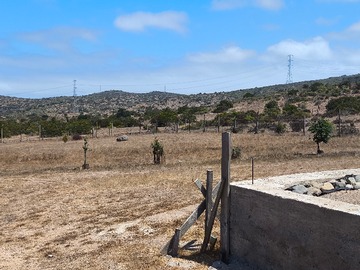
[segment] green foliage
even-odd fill
[[[155,137],[154,141],[151,144],[151,145],[153,152],[154,160],[154,164],[159,164],[161,163],[161,159],[164,154],[164,150],[163,146],[156,137]]]
[[[282,113],[283,111],[283,116],[288,120],[294,120],[309,116],[309,110],[305,109],[307,108],[302,108],[297,106],[293,104],[287,103],[283,108]]]
[[[322,118],[321,118],[313,122],[309,128],[309,132],[313,133],[313,140],[317,145],[317,153],[319,154],[323,152],[320,149],[320,144],[321,142],[326,143],[330,140],[333,129],[333,125],[328,121]]]
[[[62,140],[64,143],[68,142],[68,135],[65,134],[62,139]]]
[[[320,92],[324,90],[325,90],[325,85],[322,83],[320,82],[316,82],[314,83],[310,86],[310,90],[313,92]]]
[[[133,114],[129,111],[123,108],[119,108],[116,114],[117,119],[118,118],[122,118],[131,117],[132,115]]]
[[[275,131],[277,134],[281,134],[285,133],[286,129],[286,125],[284,123],[278,122],[275,126]]]
[[[72,120],[67,124],[66,129],[72,134],[90,134],[92,129],[92,125],[90,121],[86,120]]]
[[[264,114],[265,118],[264,120],[267,122],[271,122],[276,120],[281,113],[281,110],[278,104],[275,100],[272,100],[265,104],[264,110]]]
[[[236,147],[232,148],[231,160],[232,159],[242,158],[241,157],[241,148],[239,147]]]
[[[255,96],[254,95],[254,94],[248,92],[244,94],[243,98],[245,99],[249,99]]]
[[[221,113],[226,111],[231,108],[233,108],[233,103],[231,101],[227,100],[221,100],[219,104],[217,104],[215,109],[212,111],[215,113]]]
[[[145,119],[149,119],[152,124],[157,126],[158,127],[164,127],[172,123],[174,123],[178,121],[178,119],[177,112],[169,108],[166,108],[162,110],[150,108],[147,108],[147,109],[144,115]]]
[[[348,96],[350,97],[342,97],[330,100],[326,106],[327,113],[329,116],[333,116],[338,114],[339,110],[344,111],[351,114],[355,114],[360,112],[360,97],[352,97]]]

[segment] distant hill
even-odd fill
[[[300,98],[301,93],[309,92],[310,99],[304,101],[315,102],[325,95],[323,91],[314,91],[314,86],[319,85],[324,85],[328,87],[327,89],[333,88],[335,92],[327,94],[330,96],[336,96],[336,90],[342,84],[354,87],[360,86],[360,74],[348,76],[334,77],[326,79],[269,86],[249,89],[226,92],[204,93],[188,95],[163,92],[137,93],[131,93],[118,90],[114,90],[75,97],[77,98],[64,96],[38,99],[18,98],[6,96],[0,96],[0,117],[4,118],[11,117],[27,117],[33,115],[47,115],[56,117],[66,115],[76,115],[80,113],[91,114],[109,115],[115,112],[120,108],[141,112],[150,107],[162,109],[168,107],[174,109],[185,105],[192,106],[214,106],[222,100],[226,99],[235,103],[243,101],[249,102],[249,97],[253,99],[266,99],[270,97],[280,97],[287,93],[293,93]]]

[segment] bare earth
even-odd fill
[[[221,134],[159,134],[159,139],[165,145],[166,163],[159,166],[153,165],[150,146],[154,135],[131,136],[128,142],[116,144],[113,138],[89,139],[91,151],[88,157],[91,170],[80,170],[83,155],[81,141],[64,143],[60,141],[11,143],[0,145],[0,269],[8,270],[19,269],[113,269],[207,269],[218,257],[218,251],[201,254],[197,251],[182,249],[179,258],[162,257],[159,251],[176,229],[201,200],[202,196],[192,183],[196,178],[205,179],[207,169],[213,168],[215,180],[220,178]],[[358,163],[359,137],[349,138],[345,142],[335,139],[324,148],[326,154],[320,157],[312,154],[316,149],[312,141],[305,137],[237,134],[232,137],[235,146],[242,146],[242,159],[232,161],[232,181],[242,181],[251,178],[250,157],[255,156],[255,177],[259,178],[296,173],[319,172],[326,170],[344,170],[351,174]],[[180,244],[184,245],[193,239],[197,248],[203,237],[203,219],[188,232]],[[356,191],[332,193],[326,197],[359,204],[360,193]],[[218,237],[218,223],[212,232]]]

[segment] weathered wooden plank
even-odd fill
[[[224,191],[225,183],[227,181],[221,181],[218,193],[215,200],[211,213],[209,221],[209,230],[205,232],[205,235],[203,243],[201,248],[201,252],[204,252],[206,249],[208,245],[210,238],[213,225],[217,213],[217,209],[219,205],[220,200]]]
[[[229,132],[223,132],[222,135],[222,148],[221,171],[221,184],[223,187],[221,198],[221,207],[220,230],[220,242],[221,260],[226,263],[230,262],[229,261],[230,247],[230,241],[229,206],[230,184],[229,186],[230,176],[230,171],[231,149],[231,138]]]
[[[204,187],[199,179],[196,179],[194,182],[194,183],[199,189],[202,193],[205,198],[206,196],[206,188]],[[215,186],[213,189],[212,196],[213,201],[216,198],[218,190],[219,190],[220,184],[220,180]]]
[[[191,214],[179,229],[180,231],[180,239],[188,230],[196,221],[206,209],[206,199],[204,199],[200,204]],[[166,243],[160,252],[164,255],[169,253],[171,246],[171,245],[173,238],[171,240]],[[215,186],[215,187],[212,192],[212,197],[213,199],[217,196],[221,181]],[[197,180],[194,182],[198,182]],[[201,183],[199,179],[200,185]]]
[[[172,243],[170,244],[170,248],[168,253],[173,257],[175,257],[179,254],[178,253],[180,238],[180,229],[177,229],[176,228],[175,233],[172,239]]]
[[[207,171],[206,188],[206,198],[205,196],[206,201],[205,220],[205,236],[210,229],[209,222],[213,205],[212,197],[212,193],[213,175],[213,171],[209,170]]]
[[[199,189],[205,198],[206,198],[206,190],[204,186],[202,185],[201,180],[197,179],[194,181],[194,183]]]
[[[206,206],[206,200],[203,200],[200,205],[196,208],[179,229],[180,233],[179,234],[180,239],[196,221],[201,215],[205,210]],[[162,254],[169,254],[169,253],[171,246],[170,246],[172,239],[163,247],[163,248],[161,251]]]

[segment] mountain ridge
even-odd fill
[[[182,106],[196,107],[201,106],[212,106],[224,99],[236,102],[243,100],[245,95],[261,98],[280,94],[285,91],[295,90],[299,91],[307,85],[309,87],[316,83],[327,85],[337,85],[343,83],[360,85],[360,73],[353,75],[346,75],[335,77],[331,77],[324,79],[305,81],[286,84],[273,85],[246,89],[235,90],[227,92],[202,93],[194,94],[181,94],[169,92],[156,91],[145,93],[133,93],[120,90],[109,90],[76,97],[70,96],[62,96],[36,99],[26,98],[20,98],[0,95],[0,117],[4,118],[11,117],[25,117],[33,114],[40,115],[47,115],[55,117],[62,115],[76,115],[81,113],[88,114],[94,114],[109,115],[115,112],[120,108],[141,112],[150,107],[161,109],[168,107],[172,109],[176,109]]]

